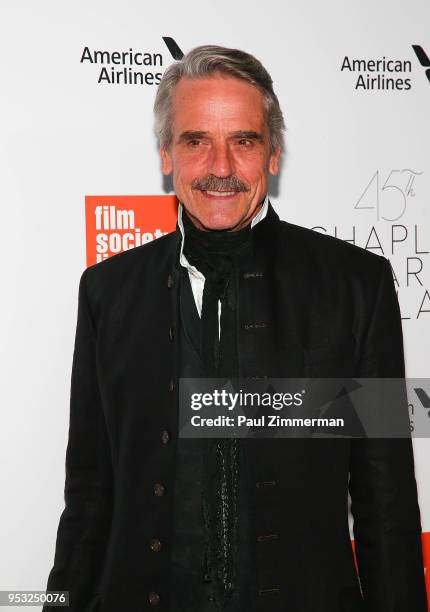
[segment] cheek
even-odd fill
[[[265,176],[267,169],[267,160],[261,155],[246,156],[240,155],[242,156],[236,156],[235,161],[235,166],[236,174],[251,181],[257,181]]]
[[[175,161],[176,175],[177,180],[181,180],[183,182],[190,182],[195,179],[204,176],[207,172],[207,156],[202,154],[198,155],[190,155],[182,157],[178,157]]]

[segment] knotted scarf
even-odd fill
[[[183,222],[185,238],[183,251],[190,264],[196,267],[205,277],[202,303],[201,324],[201,350],[202,376],[209,378],[238,378],[238,351],[236,318],[237,312],[237,301],[236,272],[239,260],[247,255],[251,246],[251,225],[237,231],[219,230],[201,230],[196,227],[183,209]],[[238,498],[240,473],[240,441],[233,439],[206,439],[204,446],[202,500],[205,535],[205,547],[203,561],[203,580],[213,583],[213,603],[219,609],[225,608],[235,589],[238,531]],[[220,332],[218,318],[218,301],[221,303]]]

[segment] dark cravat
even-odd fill
[[[183,208],[183,223],[185,236],[184,253],[190,264],[194,265],[205,277],[202,305],[200,351],[203,375],[208,378],[238,377],[238,366],[236,316],[237,293],[236,280],[236,270],[239,259],[245,257],[251,246],[251,224],[238,231],[215,230],[207,231],[196,228]],[[205,532],[205,546],[203,562],[203,580],[212,583],[215,607],[221,609],[226,606],[235,588],[237,544],[238,494],[240,463],[240,447],[237,440],[233,439],[206,439],[204,444],[202,497]],[[218,300],[221,302],[220,338],[218,328]]]

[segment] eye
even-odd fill
[[[251,140],[244,138],[243,138],[238,141],[240,145],[245,146],[247,146],[246,147],[251,145]]]
[[[188,141],[188,145],[192,147],[196,147],[202,142],[198,139],[192,139]]]

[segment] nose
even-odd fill
[[[210,159],[210,167],[209,171],[216,176],[221,177],[227,177],[234,173],[233,162],[229,148],[227,143],[215,143],[212,148]]]

